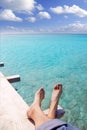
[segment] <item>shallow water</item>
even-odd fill
[[[4,62],[5,66],[3,68],[1,66],[0,69],[5,75],[9,75],[18,74],[21,76],[21,82],[15,83],[14,82],[13,86],[18,89],[18,92],[30,106],[33,100],[34,94],[39,87],[43,86],[46,92],[45,100],[43,102],[42,108],[44,109],[48,108],[52,90],[53,86],[60,81],[63,85],[63,93],[60,101],[60,105],[65,109],[66,113],[63,118],[66,121],[82,129],[82,130],[86,130],[87,124],[87,115],[86,117],[87,109],[87,35],[64,35],[54,34],[51,34],[47,35],[0,35],[0,60]]]

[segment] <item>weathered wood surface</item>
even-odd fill
[[[27,118],[26,112],[29,106],[28,106],[22,98],[15,90],[12,86],[3,75],[4,74],[0,73],[0,130],[35,130],[35,127],[34,126]],[[64,111],[60,106],[58,112],[59,117],[64,114]],[[48,111],[48,110],[46,110],[45,112],[47,115]]]
[[[28,106],[15,90],[12,86],[0,72],[0,130],[33,130],[35,129],[33,124],[30,122],[29,121],[27,118],[26,112],[28,108]]]

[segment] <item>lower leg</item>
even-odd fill
[[[49,120],[49,118],[45,115],[41,109],[41,101],[43,100],[45,93],[43,88],[40,89],[36,92],[34,102],[33,103],[27,112],[27,114],[28,118],[34,121],[36,129],[38,127],[45,122]]]
[[[57,84],[53,89],[51,101],[48,115],[49,118],[54,119],[56,118],[57,104],[58,106],[59,99],[61,95],[62,91],[62,84]]]

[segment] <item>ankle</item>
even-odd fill
[[[31,119],[32,115],[33,115],[34,111],[35,108],[32,106],[28,109],[27,114],[28,119]]]

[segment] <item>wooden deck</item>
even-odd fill
[[[29,121],[27,118],[26,112],[28,108],[28,106],[15,90],[12,86],[6,79],[2,74],[1,72],[0,75],[0,130],[34,130],[34,125],[30,122]]]
[[[26,112],[29,106],[26,104],[22,98],[15,90],[12,86],[7,80],[1,72],[0,73],[0,130],[35,130],[35,127],[34,126],[27,118]],[[62,110],[61,108],[58,109]],[[47,111],[46,112],[47,114]]]

